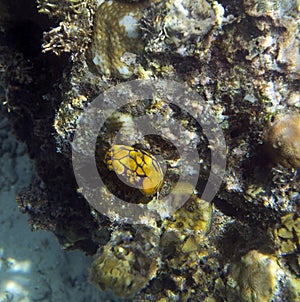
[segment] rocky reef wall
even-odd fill
[[[35,180],[28,189],[20,193],[17,201],[21,210],[29,215],[32,228],[52,230],[65,249],[80,249],[96,258],[90,273],[90,280],[102,290],[109,290],[126,299],[139,301],[298,301],[300,293],[299,240],[299,217],[300,83],[299,25],[300,1],[254,0],[224,0],[112,1],[42,0],[2,1],[0,24],[0,73],[1,100],[19,138],[26,142],[30,156],[35,159],[39,179]],[[167,87],[159,86],[156,94],[144,101],[136,100],[133,92],[123,87],[115,97],[102,100],[108,110],[118,105],[118,97],[125,95],[134,99],[130,105],[120,107],[108,118],[96,143],[95,158],[99,172],[107,187],[100,192],[102,201],[113,206],[117,196],[132,204],[141,204],[145,208],[154,206],[160,198],[170,195],[174,204],[189,194],[189,200],[175,212],[147,225],[129,223],[114,213],[108,217],[89,204],[75,179],[72,163],[72,145],[82,114],[98,95],[119,84],[125,84],[132,80],[158,80],[177,81],[200,96],[201,103],[191,99],[187,102],[201,117],[208,128],[206,107],[210,108],[216,124],[222,131],[226,167],[220,188],[212,201],[201,198],[212,164],[212,146],[203,129],[190,114],[178,106],[174,106],[163,97]],[[175,147],[164,137],[144,136],[133,120],[140,116],[146,117],[152,127],[157,116],[166,137],[171,139],[176,134],[171,125],[180,125],[183,129],[177,137],[178,147],[197,150],[200,172],[195,185],[180,180],[180,173],[195,175],[191,165],[182,163]],[[113,139],[120,130],[128,140],[111,150]],[[139,179],[145,176],[157,182],[154,189]],[[122,183],[116,174],[128,179],[129,186]],[[141,186],[134,190],[129,184],[137,184]],[[162,173],[152,172],[160,166]]]

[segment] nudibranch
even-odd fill
[[[154,156],[143,150],[140,150],[130,146],[122,145],[113,145],[106,153],[104,161],[107,166],[109,170],[113,171],[123,179],[125,183],[131,184],[133,186],[139,188],[141,192],[145,195],[152,195],[156,193],[161,188],[163,181],[163,173],[159,161]]]

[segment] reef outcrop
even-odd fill
[[[129,298],[133,301],[272,301],[299,301],[300,292],[299,207],[300,203],[299,160],[300,69],[299,40],[300,7],[298,0],[223,0],[113,1],[80,0],[23,0],[18,2],[1,0],[0,37],[0,99],[13,125],[17,136],[27,144],[29,154],[35,161],[39,178],[20,194],[17,201],[21,210],[29,215],[32,229],[46,229],[55,233],[64,249],[79,249],[95,257],[90,273],[90,281],[103,290],[108,290],[125,299]],[[87,202],[85,188],[76,182],[72,161],[72,148],[87,157],[91,155],[105,186],[90,195],[99,197],[97,205]],[[98,116],[107,116],[93,147],[84,150],[87,141],[76,141],[76,132],[81,124],[96,124]],[[212,200],[207,200],[202,196],[212,171],[215,178],[223,176],[221,186]],[[120,210],[129,211],[132,207],[158,214],[159,219],[134,213],[139,217],[139,223],[134,224],[120,216]],[[107,154],[115,145],[124,146],[126,153],[114,154],[115,166],[109,164]],[[145,194],[143,178],[155,174],[158,180]],[[139,94],[125,86],[132,80],[138,80],[138,88],[149,97],[141,99]],[[101,103],[90,120],[81,117],[92,106],[95,99]],[[183,160],[181,155],[193,151],[197,154],[197,165]],[[163,80],[152,91],[139,81]],[[222,153],[216,165],[213,155],[216,151]],[[220,171],[226,157],[226,169],[223,175]],[[82,137],[93,137],[93,132],[86,131]],[[149,127],[146,134],[142,131],[146,120]],[[99,211],[101,205],[106,205],[107,213]],[[186,87],[186,93],[180,94],[180,85]],[[119,175],[127,177],[128,183],[123,182]],[[117,207],[119,198],[126,201]],[[170,81],[180,83],[169,87]],[[197,94],[197,98],[190,96],[191,91]],[[119,91],[109,91],[118,85]],[[130,104],[121,103],[126,97]],[[221,128],[222,136],[216,135]],[[116,164],[120,170],[115,174]]]

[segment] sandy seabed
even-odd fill
[[[92,257],[87,257],[81,251],[68,252],[63,250],[53,234],[45,231],[32,232],[28,223],[28,216],[19,212],[15,199],[18,192],[29,184],[35,175],[33,162],[28,158],[25,145],[17,141],[12,132],[8,119],[4,116],[0,107],[0,302],[31,302],[35,301],[48,302],[86,302],[113,301],[108,294],[102,293],[88,282],[88,270],[92,261]]]

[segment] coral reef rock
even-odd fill
[[[299,117],[300,113],[300,9],[299,0],[153,0],[149,1],[101,0],[0,0],[0,102],[18,138],[26,143],[29,155],[35,162],[37,177],[17,197],[19,209],[29,215],[29,224],[33,230],[43,229],[53,232],[65,250],[79,249],[94,258],[89,280],[101,290],[106,290],[131,301],[203,301],[207,302],[258,301],[300,301],[300,256],[299,241],[300,193]],[[202,196],[211,174],[213,179],[223,179],[212,201]],[[75,180],[75,172],[82,169],[96,186],[91,191]],[[98,129],[89,129],[77,141],[77,131],[84,122],[94,126],[103,116],[106,122]],[[73,168],[73,154],[91,156],[95,175],[85,161]],[[153,186],[146,185],[140,179],[156,168]],[[115,165],[108,158],[114,145],[123,146],[123,153],[113,158]],[[96,99],[102,105],[85,121],[82,114],[92,108]],[[142,159],[148,162],[143,175],[136,164]],[[183,153],[193,151],[197,156],[185,161]],[[84,139],[95,136],[95,145],[88,145]],[[219,153],[217,164],[213,163],[215,152]],[[89,197],[97,197],[94,204]],[[157,214],[149,217],[144,212]],[[100,177],[104,185],[98,185]]]
[[[255,250],[249,252],[241,258],[240,262],[234,263],[230,269],[229,275],[227,281],[227,285],[228,291],[227,295],[228,301],[243,301],[251,302],[249,301],[265,302],[270,301],[274,294],[279,280],[279,267],[276,258],[268,255],[265,255]]]

